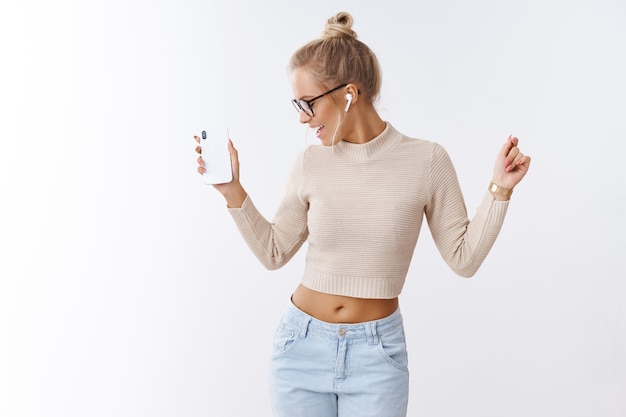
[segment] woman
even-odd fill
[[[276,416],[344,416],[406,416],[408,396],[408,368],[403,326],[398,300],[418,237],[424,215],[443,259],[459,276],[470,277],[476,272],[496,239],[504,218],[512,190],[527,172],[531,159],[520,152],[517,138],[509,137],[497,156],[492,181],[473,219],[469,220],[453,165],[441,146],[433,142],[406,137],[378,115],[373,104],[380,91],[381,76],[376,57],[366,45],[357,40],[349,13],[340,13],[328,20],[323,36],[296,51],[290,62],[293,103],[302,122],[312,128],[322,144],[310,146],[298,156],[289,175],[284,196],[272,222],[267,221],[256,209],[240,182],[237,150],[229,143],[234,181],[214,186],[224,196],[232,216],[252,251],[269,270],[284,266],[307,240],[308,248],[304,273],[276,333],[270,369],[270,385],[272,406]],[[200,155],[198,172],[204,173],[203,161]]]

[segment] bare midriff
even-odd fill
[[[370,299],[356,298],[323,293],[315,291],[301,285],[299,285],[293,295],[292,300],[293,304],[302,311],[319,320],[330,323],[358,323],[381,319],[394,313],[398,307],[398,298],[386,299]]]

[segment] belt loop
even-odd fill
[[[300,337],[304,339],[306,337],[308,330],[309,325],[311,321],[311,318],[309,317],[302,322],[302,325],[300,331]]]
[[[366,329],[367,341],[368,345],[375,345],[379,343],[379,338],[377,332],[376,325],[377,327],[377,322],[374,321],[366,323]]]

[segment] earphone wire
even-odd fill
[[[335,128],[332,139],[331,146],[333,148],[333,152],[334,150],[335,141],[338,130],[344,119],[343,115],[341,111],[342,110],[338,110],[338,122]]]
[[[339,128],[343,121],[345,117],[341,110],[338,110],[338,122],[334,130],[334,131],[331,143],[331,147],[334,151],[335,142],[337,133]],[[305,147],[308,143],[308,138],[309,132],[311,129],[307,126],[305,130],[305,134],[304,141]]]

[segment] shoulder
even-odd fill
[[[438,156],[447,155],[447,153],[443,146],[439,143],[432,140],[409,136],[401,133],[398,133],[400,137],[398,141],[398,145],[400,146],[403,151],[410,150],[424,154],[432,156]]]
[[[300,158],[304,159],[311,158],[320,157],[328,153],[328,152],[331,147],[320,144],[312,144],[303,149],[300,153]]]
[[[325,160],[324,156],[327,151],[325,146],[321,145],[309,145],[298,153],[292,163],[290,174],[293,177],[302,177],[307,169],[307,167],[318,165]]]
[[[329,163],[329,158],[333,157],[333,149],[329,146],[325,146],[321,144],[311,144],[305,148],[297,155],[296,159],[296,163],[302,167],[310,165],[326,164]]]
[[[445,173],[454,172],[454,167],[451,159],[445,148],[438,142],[432,140],[408,136],[404,134],[400,134],[400,138],[396,147],[396,153],[398,159],[413,163],[429,172],[429,177],[438,172]]]

